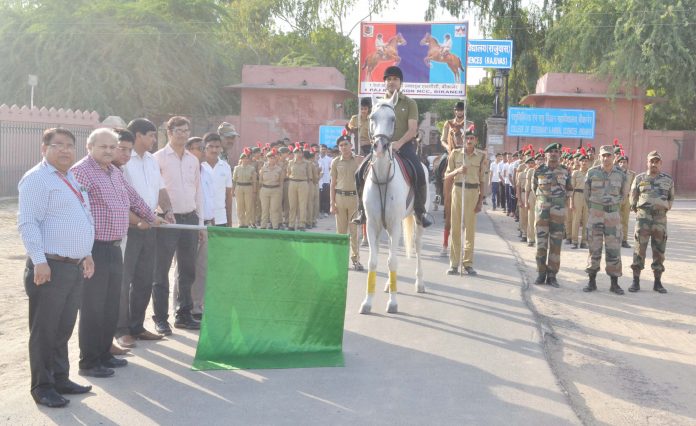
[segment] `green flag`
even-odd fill
[[[205,309],[193,369],[245,369],[343,366],[342,343],[347,284],[348,235],[343,235],[208,227],[208,267],[205,300]]]

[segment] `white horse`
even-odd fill
[[[369,258],[366,296],[360,307],[360,314],[370,313],[375,289],[380,237],[382,230],[387,230],[390,244],[388,261],[389,277],[385,290],[390,295],[386,310],[390,313],[398,312],[396,279],[397,275],[397,251],[402,229],[407,257],[415,249],[417,263],[415,288],[418,293],[426,292],[422,277],[421,256],[421,242],[423,227],[417,223],[413,209],[413,199],[407,204],[407,197],[410,189],[401,169],[396,162],[390,142],[394,131],[395,115],[394,108],[398,98],[398,91],[390,99],[373,100],[373,108],[370,117],[370,132],[373,142],[373,153],[362,196],[366,217],[367,236],[369,245]],[[421,163],[413,166],[424,168],[426,182],[428,178],[428,169]]]

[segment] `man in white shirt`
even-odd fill
[[[490,163],[490,174],[491,192],[493,211],[495,211],[498,206],[502,206],[499,198],[500,184],[500,176],[498,170],[499,165],[502,164],[502,154],[498,153],[495,157],[495,161]]]
[[[322,174],[319,182],[320,188],[320,209],[321,217],[328,217],[330,210],[330,169],[333,158],[328,155],[328,147],[324,144],[320,144],[320,155],[318,159],[318,163],[321,169]]]
[[[120,309],[116,333],[117,341],[122,347],[134,347],[136,339],[145,340],[159,340],[161,336],[144,329],[145,314],[152,292],[156,239],[156,233],[145,221],[131,220],[127,235],[123,266],[123,287],[128,289],[128,298],[127,309]],[[170,201],[162,180],[158,163],[150,152],[157,139],[157,129],[152,122],[144,118],[139,118],[129,122],[128,129],[134,136],[133,148],[130,159],[123,167],[124,177],[153,211],[159,206],[167,221],[174,222]]]

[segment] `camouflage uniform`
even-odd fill
[[[560,164],[554,168],[550,168],[546,163],[536,169],[533,176],[533,189],[536,195],[535,221],[537,251],[536,256],[537,270],[540,274],[548,272],[557,273],[560,267],[560,253],[565,229],[564,225],[566,213],[566,193],[572,190],[569,170],[564,166]]]
[[[615,165],[608,174],[600,166],[589,169],[584,186],[584,198],[589,211],[587,234],[589,246],[589,252],[586,270],[587,274],[595,274],[599,271],[603,248],[606,247],[606,273],[613,278],[622,276],[621,250],[622,234],[619,209],[624,197],[626,174]]]
[[[674,198],[674,185],[671,176],[665,173],[660,173],[653,177],[646,173],[641,173],[635,178],[631,187],[630,200],[631,209],[637,212],[635,231],[635,243],[632,267],[635,276],[639,276],[645,265],[645,258],[647,245],[650,241],[653,254],[653,260],[651,267],[654,272],[660,274],[665,270],[664,263],[667,235],[667,223],[666,212],[671,209]]]

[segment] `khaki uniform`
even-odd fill
[[[309,184],[309,189],[308,222],[308,226],[312,225],[316,223],[320,208],[319,186],[319,182],[321,178],[321,168],[317,161],[311,161],[313,176],[311,181]]]
[[[261,210],[261,217],[260,224],[263,229],[267,228],[270,221],[272,229],[279,229],[282,218],[282,213],[281,209],[284,174],[283,176],[284,169],[280,165],[272,166],[265,164],[261,169],[259,174]]]
[[[620,277],[622,273],[622,266],[620,249],[622,240],[620,224],[619,207],[624,197],[626,174],[615,165],[608,174],[600,167],[594,167],[588,170],[584,186],[584,196],[589,212],[587,237],[588,237],[589,252],[586,270],[589,274],[596,274],[599,269],[603,249],[606,249],[606,273],[612,277]]]
[[[535,208],[536,204],[536,195],[532,188],[532,184],[535,168],[528,168],[526,173],[525,182],[526,207],[527,213],[527,227],[526,234],[528,243],[535,243],[536,239],[536,228],[535,224],[536,220]]]
[[[667,211],[671,209],[674,198],[674,184],[671,176],[665,173],[660,173],[653,177],[646,173],[641,173],[636,176],[631,186],[630,203],[631,208],[637,209],[635,231],[635,243],[632,266],[634,275],[639,275],[644,268],[647,245],[650,241],[653,254],[652,270],[657,273],[665,272],[664,264],[667,236]]]
[[[355,207],[357,204],[357,190],[354,175],[360,165],[360,161],[354,156],[345,159],[342,155],[333,159],[330,168],[332,187],[336,192],[331,196],[335,204],[335,215],[337,234],[350,234],[350,253],[351,261],[355,262],[359,262],[359,254],[357,226],[350,221],[351,217],[355,211]]]
[[[289,197],[288,193],[289,183],[289,179],[287,176],[287,171],[288,161],[282,161],[281,166],[282,170],[282,176],[284,177],[282,185],[283,186],[282,205],[282,218],[284,224],[287,225],[289,221]]]
[[[371,144],[369,136],[369,119],[360,120],[358,115],[353,115],[348,123],[348,127],[352,130],[357,132],[357,143],[360,148],[361,155],[367,155],[371,148]]]
[[[255,166],[251,165],[243,166],[242,164],[235,166],[233,173],[233,185],[235,196],[237,199],[237,210],[238,222],[240,227],[247,227],[254,223],[253,210],[254,206],[257,181],[257,176]]]
[[[566,212],[566,195],[571,189],[569,170],[561,164],[552,169],[546,163],[536,168],[533,178],[533,189],[536,193],[536,243],[537,251],[536,255],[537,271],[541,273],[557,273],[560,267],[560,257],[561,247],[565,230],[564,228]]]
[[[577,170],[572,174],[571,181],[574,190],[572,194],[573,200],[572,223],[571,231],[570,233],[573,244],[578,244],[579,240],[579,229],[583,229],[582,236],[582,242],[586,244],[587,236],[586,229],[588,221],[588,208],[585,199],[584,190],[587,171]]]
[[[620,208],[620,214],[622,229],[623,241],[627,241],[628,235],[628,225],[630,213],[630,197],[627,195],[630,194],[630,189],[633,182],[636,176],[635,172],[631,170],[624,171],[627,176],[626,185],[625,196]]]
[[[571,240],[571,233],[573,218],[573,214],[567,209],[567,215],[566,213],[564,228],[565,226],[565,236],[566,240]],[[570,207],[569,206],[570,202],[570,198],[574,195],[575,192],[569,191],[566,196],[566,207]],[[569,170],[571,177],[571,183],[572,181],[572,174],[577,170],[571,167],[566,166]]]
[[[307,221],[308,193],[308,186],[312,176],[312,165],[304,159],[298,160],[293,159],[288,162],[287,173],[289,180],[288,194],[289,198],[289,220],[288,227],[291,229],[304,229],[306,225]]]
[[[262,211],[260,199],[260,191],[257,187],[257,191],[255,193],[252,217],[253,217],[253,224],[260,225],[261,219],[261,215]],[[256,170],[257,176],[259,176],[260,171],[264,164],[264,160],[258,160],[253,163]]]
[[[451,224],[450,267],[454,268],[459,266],[461,255],[462,227],[462,192],[464,199],[464,229],[466,241],[462,267],[473,266],[473,257],[476,223],[476,217],[475,208],[478,202],[483,182],[484,176],[482,167],[485,159],[484,155],[475,149],[472,155],[465,155],[465,148],[461,148],[450,153],[446,173],[450,173],[465,164],[467,171],[465,175],[459,174],[454,177],[454,184],[452,188],[450,220]]]
[[[519,166],[516,171],[515,184],[516,182],[516,196],[518,200],[522,200],[526,193],[525,188],[526,175],[527,167],[526,163],[522,162]],[[519,217],[518,228],[522,236],[522,237],[526,237],[528,217],[527,210],[518,205]]]

